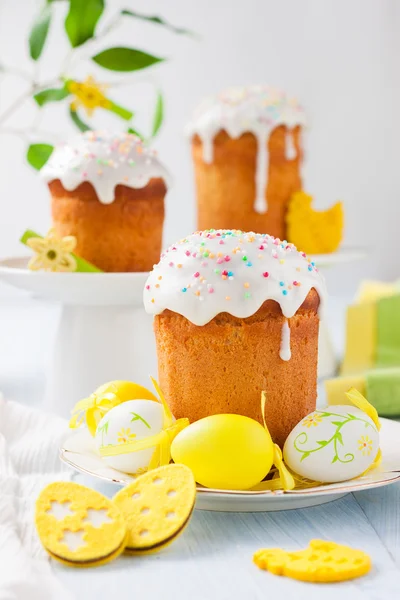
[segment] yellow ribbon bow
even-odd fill
[[[189,421],[186,417],[175,420],[162,392],[157,382],[151,376],[151,380],[156,390],[163,408],[164,417],[163,420],[163,429],[159,433],[141,440],[134,440],[130,442],[122,444],[104,446],[99,449],[101,457],[116,456],[132,452],[136,452],[154,447],[155,449],[147,470],[149,470],[169,464],[171,457],[170,449],[172,442],[177,435],[181,431],[189,425]]]
[[[277,490],[292,490],[295,486],[295,482],[293,477],[283,462],[282,454],[281,450],[277,444],[274,444],[273,451],[273,463],[277,470],[271,479],[261,482],[252,488],[252,491]],[[265,415],[266,397],[266,392],[263,390],[261,397],[261,409],[264,427],[268,431]]]
[[[121,402],[116,393],[111,392],[99,394],[93,393],[87,398],[80,401],[75,405],[69,425],[73,429],[79,428],[85,420],[88,428],[92,436],[94,436],[98,424],[104,415],[110,410],[121,403]]]

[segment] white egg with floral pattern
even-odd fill
[[[164,413],[162,404],[151,400],[143,400],[139,399],[124,402],[116,406],[106,413],[98,425],[95,435],[95,441],[98,451],[107,465],[125,473],[140,475],[147,471],[148,467],[160,441],[156,438],[163,431]],[[146,440],[150,442],[149,446],[142,449],[136,449],[135,444]]]
[[[291,432],[286,440],[283,451],[284,460],[289,468],[297,474],[308,479],[323,483],[330,483],[344,481],[355,478],[360,475],[370,467],[376,458],[379,448],[379,434],[376,426],[372,419],[364,412],[354,407],[347,405],[333,406],[314,411],[300,421]]]

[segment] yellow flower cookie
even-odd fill
[[[366,553],[346,546],[322,540],[312,540],[307,549],[293,552],[287,552],[281,549],[263,549],[256,552],[253,558],[256,565],[260,568],[277,575],[283,575],[297,580],[320,583],[329,582],[329,583],[343,581],[362,576],[369,572],[371,568],[371,559]]]
[[[126,549],[133,553],[153,551],[171,543],[182,532],[189,520],[195,505],[196,489],[195,481],[191,470],[184,465],[170,464],[148,472],[141,476],[135,481],[117,493],[113,500],[114,504],[118,507],[124,515],[128,525],[128,539]]]
[[[97,566],[113,560],[124,551],[127,539],[127,530],[125,520],[118,507],[113,504],[109,499],[96,491],[72,482],[57,482],[49,485],[42,491],[37,500],[36,507],[35,522],[39,537],[46,551],[55,559],[67,565],[80,567]]]

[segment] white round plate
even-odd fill
[[[148,273],[54,273],[41,271],[33,272],[26,267],[30,258],[9,258],[0,261],[0,279],[13,286],[31,292],[34,296],[48,300],[57,301],[68,305],[91,306],[143,306],[143,290]]]
[[[323,504],[342,497],[347,493],[365,490],[387,485],[400,480],[400,449],[398,445],[398,441],[400,434],[400,423],[386,419],[381,419],[382,427],[380,435],[383,458],[382,464],[379,468],[364,476],[350,481],[316,487],[303,490],[284,492],[260,491],[262,492],[217,490],[198,487],[196,508],[203,510],[238,512],[253,512],[287,510],[308,507]],[[107,466],[96,452],[93,439],[86,429],[75,431],[66,441],[60,451],[60,459],[77,471],[123,487],[136,478],[120,472]]]
[[[356,261],[361,260],[367,257],[369,252],[367,248],[340,248],[336,252],[327,254],[316,254],[309,257],[316,263],[317,267],[322,268],[326,267],[333,266],[340,264],[350,263]]]

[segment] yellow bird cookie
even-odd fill
[[[337,250],[343,237],[344,215],[342,203],[338,202],[326,211],[317,211],[312,208],[313,197],[302,191],[293,194],[289,203],[286,219],[288,240],[294,244],[298,249],[308,254],[316,254],[331,253]]]
[[[369,572],[371,568],[371,559],[365,552],[324,540],[312,540],[307,549],[293,552],[287,552],[281,549],[262,549],[255,553],[253,560],[258,567],[277,575],[283,575],[298,580],[319,583],[329,583],[343,581],[359,577]]]
[[[189,521],[194,508],[196,495],[196,484],[191,470],[183,465],[171,464],[148,472],[142,475],[135,481],[118,492],[113,500],[114,505],[120,509],[126,520],[128,529],[128,538],[126,550],[133,553],[154,551],[172,542],[183,530]]]

